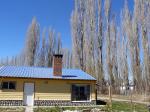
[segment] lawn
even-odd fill
[[[90,112],[88,110],[91,110],[92,108],[100,108],[100,107],[52,107],[52,108],[48,108],[48,107],[47,108],[36,108],[34,109],[34,112],[62,112],[62,111],[71,110],[71,111],[80,110],[80,111],[83,110],[87,112]],[[102,107],[101,107],[102,108]]]
[[[0,112],[25,112],[25,109],[20,107],[15,107],[17,108],[11,107],[13,108],[6,107],[8,108],[2,107],[4,108],[0,107]]]
[[[110,112],[110,110],[112,110],[111,112],[148,112],[147,106],[143,104],[135,104],[134,102],[133,107],[132,109],[131,103],[127,102],[120,102],[116,101],[118,102],[113,102],[112,107],[112,109],[108,108],[108,106],[102,107],[97,107],[99,106],[95,107],[67,107],[59,108],[61,107],[51,108],[46,107],[48,108],[38,108],[40,109],[36,108],[35,107],[34,112],[59,112],[63,110],[90,110],[94,108],[97,108],[103,110],[103,112]],[[88,112],[90,111],[85,111]]]
[[[112,107],[112,109],[108,108],[107,104],[105,107],[95,106],[97,107],[44,107],[34,108],[34,112],[61,112],[67,110],[84,110],[84,112],[90,112],[90,110],[95,108],[103,110],[104,111],[92,111],[95,112],[148,112],[147,106],[143,104],[134,104],[132,109],[131,103],[127,102],[120,102],[116,101],[118,102],[113,102]],[[18,108],[20,107],[14,108],[1,108],[0,106],[0,112],[25,112],[24,108]],[[111,110],[113,111],[110,111]]]
[[[97,107],[99,106],[95,107],[67,107],[59,108],[61,107],[51,108],[38,108],[40,109],[36,108],[35,107],[34,112],[59,112],[63,110],[90,110],[94,108],[97,108],[103,110],[103,112],[110,112],[111,109],[112,111],[113,112],[148,112],[147,106],[143,104],[133,104],[133,108],[132,109],[131,103],[127,102],[113,102],[112,107],[112,109],[108,108],[108,106],[102,107]],[[85,111],[88,112],[90,111]]]
[[[118,112],[122,111],[127,112],[148,112],[147,106],[143,104],[136,104],[134,103],[132,107],[131,103],[127,102],[113,102],[112,108],[113,112]]]

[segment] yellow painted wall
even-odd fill
[[[35,85],[35,95],[34,93],[35,100],[67,100],[71,100],[71,86],[73,83],[76,84],[90,84],[91,86],[91,100],[95,100],[95,81],[88,81],[70,80],[54,80],[34,79],[30,79],[12,78],[0,78],[0,85],[2,81],[16,81],[16,90],[4,90],[0,89],[0,100],[23,100],[23,91],[24,83],[27,82],[33,82]]]

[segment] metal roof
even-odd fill
[[[50,79],[65,79],[82,80],[96,80],[95,78],[90,75],[79,69],[62,69],[62,74],[61,78],[60,76],[54,76],[53,74],[53,70],[52,68],[40,67],[33,67],[17,66],[4,66],[0,67],[0,77],[11,77],[28,78],[41,78],[45,79],[43,78]]]

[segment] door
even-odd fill
[[[72,96],[72,101],[90,101],[90,85],[85,85],[75,84],[73,85],[72,86],[72,93],[71,98]]]
[[[24,83],[24,105],[29,106],[33,106],[34,104],[34,83]]]

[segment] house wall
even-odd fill
[[[27,82],[33,82],[35,85],[35,92],[34,99],[37,100],[71,100],[71,86],[73,83],[76,84],[90,84],[91,86],[91,100],[95,100],[95,81],[89,81],[71,80],[54,80],[34,79],[30,79],[12,78],[0,78],[0,85],[2,81],[16,81],[16,90],[4,90],[0,89],[0,100],[23,100],[23,93],[24,83]]]

